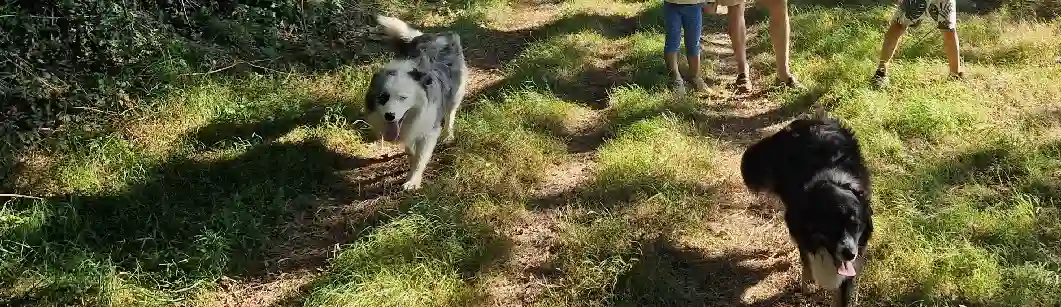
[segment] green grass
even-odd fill
[[[728,239],[703,223],[729,213],[723,181],[731,172],[722,159],[743,144],[716,129],[730,105],[718,99],[677,99],[666,93],[658,2],[566,1],[536,30],[505,30],[526,8],[502,1],[463,1],[440,12],[417,14],[428,27],[454,29],[468,36],[468,48],[495,48],[503,80],[466,104],[458,120],[457,141],[439,148],[422,191],[377,190],[365,177],[387,172],[399,183],[405,166],[401,157],[381,171],[368,163],[381,150],[361,121],[361,99],[375,63],[322,72],[203,76],[152,100],[150,116],[122,117],[112,131],[94,136],[66,135],[65,147],[24,152],[25,169],[9,186],[17,193],[43,196],[45,200],[9,200],[0,207],[0,304],[46,306],[217,306],[230,278],[242,281],[302,270],[313,272],[311,281],[282,295],[277,304],[315,306],[485,306],[494,290],[486,281],[497,275],[519,275],[503,265],[517,244],[508,236],[525,215],[550,215],[556,244],[548,247],[544,289],[535,303],[544,306],[627,306],[742,305],[741,294],[769,275],[739,264],[756,256],[717,251],[670,251],[668,240],[685,236],[712,242]],[[1022,21],[1005,12],[961,16],[959,29],[969,80],[947,82],[941,37],[928,26],[908,32],[893,64],[892,88],[876,91],[867,87],[890,8],[837,6],[796,1],[792,4],[793,66],[812,94],[785,90],[763,94],[785,114],[798,114],[814,96],[857,131],[874,174],[876,232],[860,289],[867,304],[894,306],[1056,306],[1061,298],[1061,158],[1061,84],[1059,21]],[[585,179],[561,196],[543,196],[535,189],[555,178],[552,172],[586,150],[593,158]],[[764,83],[773,78],[765,22],[753,24],[753,64]],[[306,241],[335,250],[307,267],[278,263],[321,248]],[[583,141],[587,118],[596,118],[603,140]],[[760,129],[783,119],[733,118]],[[418,2],[394,3],[391,9],[419,7]],[[705,76],[717,76],[722,69],[708,65]]]
[[[305,304],[312,306],[456,306],[469,304],[476,294],[469,282],[462,277],[462,270],[471,271],[476,268],[470,262],[482,257],[487,251],[482,235],[440,219],[413,213],[382,226],[356,243],[346,248],[333,259],[326,279],[321,279],[311,295],[306,298]]]

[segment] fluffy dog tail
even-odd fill
[[[773,138],[766,138],[751,146],[743,153],[740,167],[743,181],[746,187],[750,190],[760,192],[772,188],[773,177],[773,158],[771,152],[777,149],[773,148]]]
[[[393,17],[378,15],[376,19],[381,26],[383,31],[386,36],[408,42],[417,37],[423,34],[422,32],[413,28],[403,21]]]

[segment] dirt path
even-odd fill
[[[705,288],[717,290],[719,302],[704,302],[708,306],[738,301],[744,306],[803,306],[811,303],[794,291],[798,276],[798,258],[788,239],[776,202],[749,194],[742,185],[739,172],[740,155],[748,144],[777,129],[787,121],[784,115],[777,112],[779,105],[769,101],[760,92],[737,96],[728,92],[710,97],[710,115],[723,120],[700,123],[711,137],[723,140],[717,159],[723,177],[717,201],[721,206],[700,232],[669,239],[669,254],[694,266],[693,272],[702,271],[725,276],[706,281]],[[609,108],[591,108],[567,130],[568,156],[548,173],[542,184],[530,194],[536,205],[519,213],[513,221],[497,230],[513,244],[501,262],[487,269],[482,282],[488,306],[534,306],[561,275],[550,263],[560,243],[558,236],[562,211],[558,210],[580,185],[590,180],[597,161],[597,149],[604,141],[604,118]],[[374,206],[386,201],[388,187],[394,188],[399,180],[403,158],[351,170],[347,176],[363,183],[350,199],[320,201],[330,203],[315,216],[296,221],[286,232],[293,236],[305,237],[303,247],[278,246],[277,255],[290,255],[292,250],[310,251],[298,259],[277,259],[275,266],[284,266],[283,262],[294,263],[305,269],[249,280],[226,280],[222,282],[221,306],[267,306],[281,304],[314,279],[334,248],[332,243],[352,235],[349,226],[371,220]],[[478,97],[489,94],[505,78],[500,69],[504,60],[493,54],[515,54],[518,50],[497,51],[527,45],[524,41],[518,46],[487,46],[485,51],[468,45],[469,61],[473,61],[469,91],[470,105]],[[723,32],[705,35],[703,43],[705,64],[721,68],[722,74],[706,76],[709,84],[727,84],[735,78],[728,38]],[[508,16],[505,33],[527,32],[559,15],[559,6],[548,4]],[[605,95],[615,85],[608,82],[589,82],[586,91]],[[595,64],[604,74],[621,75],[607,61]],[[720,274],[718,262],[703,259],[724,259],[728,255],[748,255],[738,259],[728,259]],[[377,148],[379,157],[395,154],[392,149]],[[613,83],[622,82],[623,76],[608,79]],[[346,221],[352,216],[361,217],[354,221]],[[762,80],[756,80],[759,88],[763,87]]]
[[[726,302],[738,301],[747,306],[806,306],[819,299],[807,299],[795,291],[799,276],[798,255],[789,241],[780,212],[780,204],[770,199],[758,197],[747,192],[741,181],[739,171],[740,156],[747,145],[783,126],[789,120],[775,114],[780,105],[766,100],[761,92],[738,96],[726,93],[712,97],[713,103],[722,105],[714,116],[730,119],[706,126],[711,135],[725,140],[717,158],[724,179],[718,200],[721,210],[707,221],[703,232],[670,239],[671,255],[709,271],[718,271],[701,259],[714,259],[728,255],[751,255],[727,264],[728,272],[756,272],[756,274],[736,274],[708,282],[707,288],[740,297],[727,297]],[[502,232],[515,243],[507,260],[498,270],[499,274],[487,282],[488,306],[532,306],[550,284],[550,269],[545,265],[557,245],[557,213],[550,210],[526,210],[514,226]],[[569,159],[554,169],[536,193],[538,197],[562,202],[566,193],[588,179],[596,163],[597,149],[604,135],[592,128],[602,126],[599,117],[606,109],[590,113],[573,135]],[[725,74],[707,77],[715,84],[726,84],[735,78],[728,38],[724,33],[706,35],[704,45],[706,65],[718,65]],[[719,303],[705,302],[709,307]]]

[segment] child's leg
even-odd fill
[[[942,32],[944,41],[944,48],[949,62],[950,74],[953,77],[961,77],[961,61],[959,51],[959,44],[956,29],[956,0],[937,0],[932,4],[936,9],[930,10],[939,28]]]
[[[879,58],[878,66],[874,74],[871,79],[872,84],[879,87],[887,86],[889,79],[887,73],[888,65],[893,57],[899,42],[907,27],[915,26],[921,22],[924,17],[926,9],[921,5],[912,5],[904,1],[896,6],[895,12],[891,19],[889,27],[885,34]]]
[[[663,7],[663,12],[665,31],[665,39],[664,54],[665,62],[672,78],[679,81],[681,78],[677,60],[677,52],[680,46],[681,38],[681,22],[682,18],[677,5],[668,2],[664,2]]]
[[[686,52],[691,78],[694,86],[699,90],[705,89],[706,85],[701,77],[700,40],[703,24],[703,13],[701,5],[683,5],[681,8],[682,22]]]
[[[787,0],[766,0],[762,2],[767,8],[769,12],[770,18],[768,26],[776,63],[777,67],[777,79],[787,82],[792,76],[790,71],[789,58],[790,31],[789,16],[787,5]]]
[[[728,7],[728,32],[734,52],[734,56],[736,61],[738,77],[735,84],[740,91],[747,91],[749,86],[748,77],[749,67],[747,62],[746,37],[746,28],[744,11],[745,7],[743,2],[739,4]]]
[[[885,35],[883,44],[880,56],[880,60],[878,70],[885,70],[887,65],[892,58],[899,42],[907,27],[898,21],[893,21]]]
[[[957,32],[953,30],[944,30],[942,31],[944,42],[944,47],[946,55],[948,59],[951,76],[961,76],[961,61],[959,51],[959,44],[957,34]]]

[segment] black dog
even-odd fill
[[[754,191],[765,191],[777,195],[785,205],[785,219],[787,227],[800,252],[804,285],[812,279],[819,286],[836,291],[835,306],[850,306],[857,303],[856,276],[862,268],[867,245],[873,230],[870,201],[870,177],[854,133],[837,120],[821,116],[817,119],[798,119],[777,133],[762,140],[748,148],[742,157],[741,170],[745,186]]]

